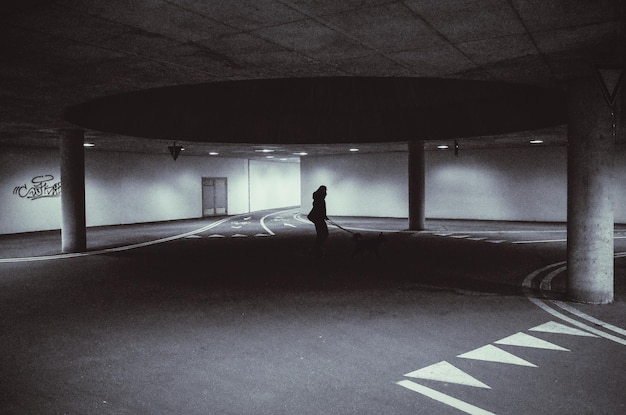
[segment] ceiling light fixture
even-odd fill
[[[219,155],[219,153],[217,152],[209,152],[209,155],[214,156]]]
[[[447,145],[438,145],[437,148],[440,149],[447,149],[450,147]]]
[[[534,139],[536,140],[530,140],[530,144],[540,144],[544,143],[544,141],[539,139]]]
[[[274,152],[276,150],[270,149],[258,149],[256,150],[255,151],[255,152],[268,153]]]
[[[350,148],[349,151],[352,152],[357,152],[360,150],[357,148]]]
[[[95,146],[95,144],[93,143],[85,143],[82,145],[86,148],[96,147]]]
[[[306,152],[298,152],[296,153],[292,153],[295,155],[301,156],[305,156],[309,154]]]

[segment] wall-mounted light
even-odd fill
[[[181,151],[185,149],[182,146],[178,145],[177,146],[175,141],[174,144],[172,146],[168,146],[169,151],[174,160],[178,160],[177,159]]]
[[[458,158],[459,152],[459,144],[457,140],[455,140],[454,145],[454,152],[455,156],[457,156]]]

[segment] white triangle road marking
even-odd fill
[[[537,367],[537,366],[512,354],[492,345],[487,345],[460,355],[457,357],[462,358],[485,361],[517,365],[531,367]]]
[[[564,325],[557,322],[551,321],[530,329],[528,330],[532,331],[552,333],[572,335],[578,336],[593,337],[599,337],[595,335],[579,329]]]
[[[230,237],[235,238],[247,237],[249,235],[239,234],[235,234]]]
[[[270,236],[270,235],[263,233],[258,233],[253,236],[258,237],[266,237]]]
[[[223,235],[217,234],[213,234],[208,237],[210,238],[222,238],[226,237]]]
[[[489,386],[469,375],[446,361],[440,362],[412,372],[404,375],[408,377],[418,378],[458,384],[488,389],[492,389]]]
[[[564,351],[570,351],[567,349],[552,343],[524,333],[520,332],[515,334],[494,342],[496,344],[518,346],[522,347],[537,348],[542,349]]]
[[[427,387],[408,380],[403,380],[395,383],[410,390],[421,394],[440,402],[453,407],[461,411],[471,415],[496,415],[491,412],[487,411],[448,395]]]

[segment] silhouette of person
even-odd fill
[[[322,185],[313,194],[313,207],[307,217],[310,221],[314,223],[316,231],[316,238],[314,252],[316,256],[321,256],[323,246],[327,238],[329,233],[326,221],[328,219],[326,211],[326,207],[325,198],[327,194],[327,187]]]

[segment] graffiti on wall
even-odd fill
[[[16,186],[13,190],[13,194],[23,198],[33,200],[50,197],[58,197],[61,193],[61,181],[54,181],[54,176],[48,174],[33,177],[30,184],[25,184],[20,186]]]

